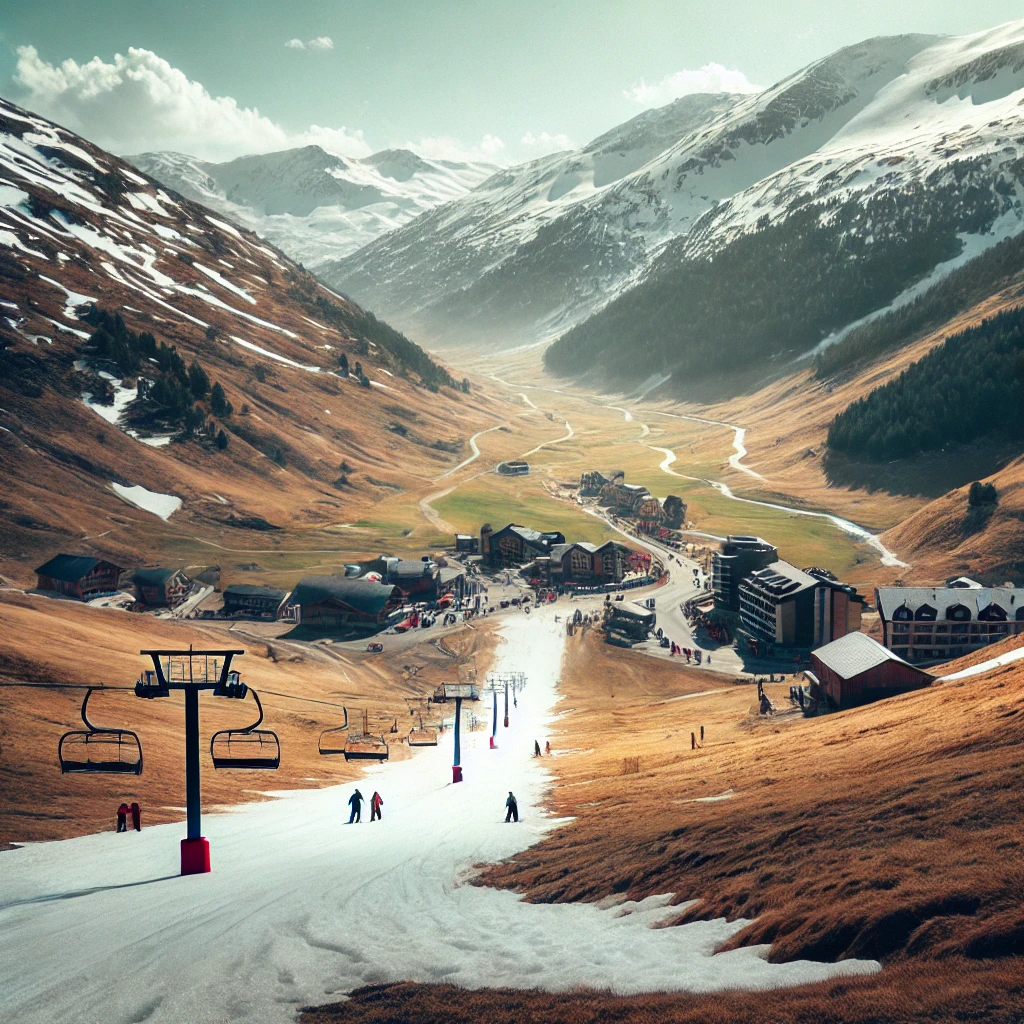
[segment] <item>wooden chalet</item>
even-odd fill
[[[55,556],[37,569],[37,589],[57,593],[80,600],[89,600],[100,595],[118,591],[120,579],[126,569],[107,560],[87,555],[62,554]]]
[[[137,603],[146,607],[176,607],[186,600],[195,585],[182,569],[158,568],[136,569],[134,575],[133,584]]]
[[[282,603],[287,595],[285,591],[265,586],[242,584],[233,584],[224,589],[223,596],[223,614],[230,616],[240,616],[250,618],[275,619]]]
[[[501,530],[492,532],[488,526],[481,528],[481,555],[490,566],[505,566],[520,565],[541,556],[549,556],[553,546],[566,543],[564,535],[558,531],[543,532],[515,524],[510,524]]]
[[[395,585],[336,575],[310,575],[302,578],[282,607],[281,617],[289,619],[299,625],[326,631],[350,631],[354,629],[376,632],[387,626],[393,614],[401,608],[403,597],[401,590]]]
[[[810,655],[812,683],[817,682],[834,708],[842,709],[929,686],[933,676],[913,666],[864,633],[852,632],[813,651]]]
[[[563,543],[552,545],[550,557],[550,577],[553,584],[593,586],[621,583],[629,567],[630,548],[614,541],[608,541],[599,546],[586,542]]]

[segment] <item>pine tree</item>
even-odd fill
[[[221,418],[225,418],[231,415],[233,408],[231,404],[227,399],[221,384],[218,382],[213,385],[210,401],[211,409],[215,416]]]
[[[209,378],[205,371],[197,361],[193,361],[189,367],[188,373],[189,385],[192,394],[196,399],[200,400],[206,397],[210,389],[210,383]]]

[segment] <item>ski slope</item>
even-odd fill
[[[289,1022],[300,1005],[329,1001],[362,984],[406,979],[566,990],[577,985],[601,986],[625,993],[654,989],[762,988],[877,971],[876,962],[768,964],[760,946],[713,956],[713,949],[745,924],[721,920],[659,930],[648,927],[670,913],[665,896],[603,909],[593,905],[531,905],[512,893],[467,885],[473,864],[501,859],[526,848],[558,824],[537,809],[549,781],[544,762],[531,758],[534,738],[542,742],[551,717],[564,632],[551,609],[508,619],[496,669],[527,671],[529,680],[507,730],[499,728],[500,750],[490,751],[487,731],[464,734],[465,784],[451,786],[451,731],[438,748],[419,751],[413,759],[373,768],[359,785],[367,801],[376,787],[384,798],[384,821],[347,826],[349,786],[283,794],[276,800],[205,816],[204,828],[212,846],[212,874],[178,877],[179,823],[121,835],[111,832],[4,852],[0,924],[0,1021],[41,1022]],[[523,820],[517,825],[502,822],[507,790],[516,791]],[[88,787],[89,779],[72,779],[63,784]]]

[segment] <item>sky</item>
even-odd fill
[[[173,3],[101,0],[5,0],[0,18],[0,93],[120,154],[170,148],[215,161],[315,142],[343,155],[362,156],[383,148],[408,146],[427,156],[510,164],[581,144],[648,108],[662,105],[689,91],[754,91],[839,48],[875,35],[915,32],[953,35],[979,31],[1024,15],[1019,0],[800,0],[693,2],[689,0],[275,0],[177,0]]]

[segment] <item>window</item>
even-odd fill
[[[978,615],[979,621],[991,621],[1004,622],[1008,618],[1006,610],[1001,606],[993,602],[980,611]]]
[[[967,621],[971,619],[971,612],[969,608],[961,603],[957,603],[946,610],[946,619],[957,621]]]
[[[913,618],[913,614],[910,609],[904,604],[895,610],[892,617],[894,621],[908,621]]]
[[[932,605],[924,604],[918,608],[914,614],[914,618],[919,621],[934,621],[937,616],[937,611]]]

